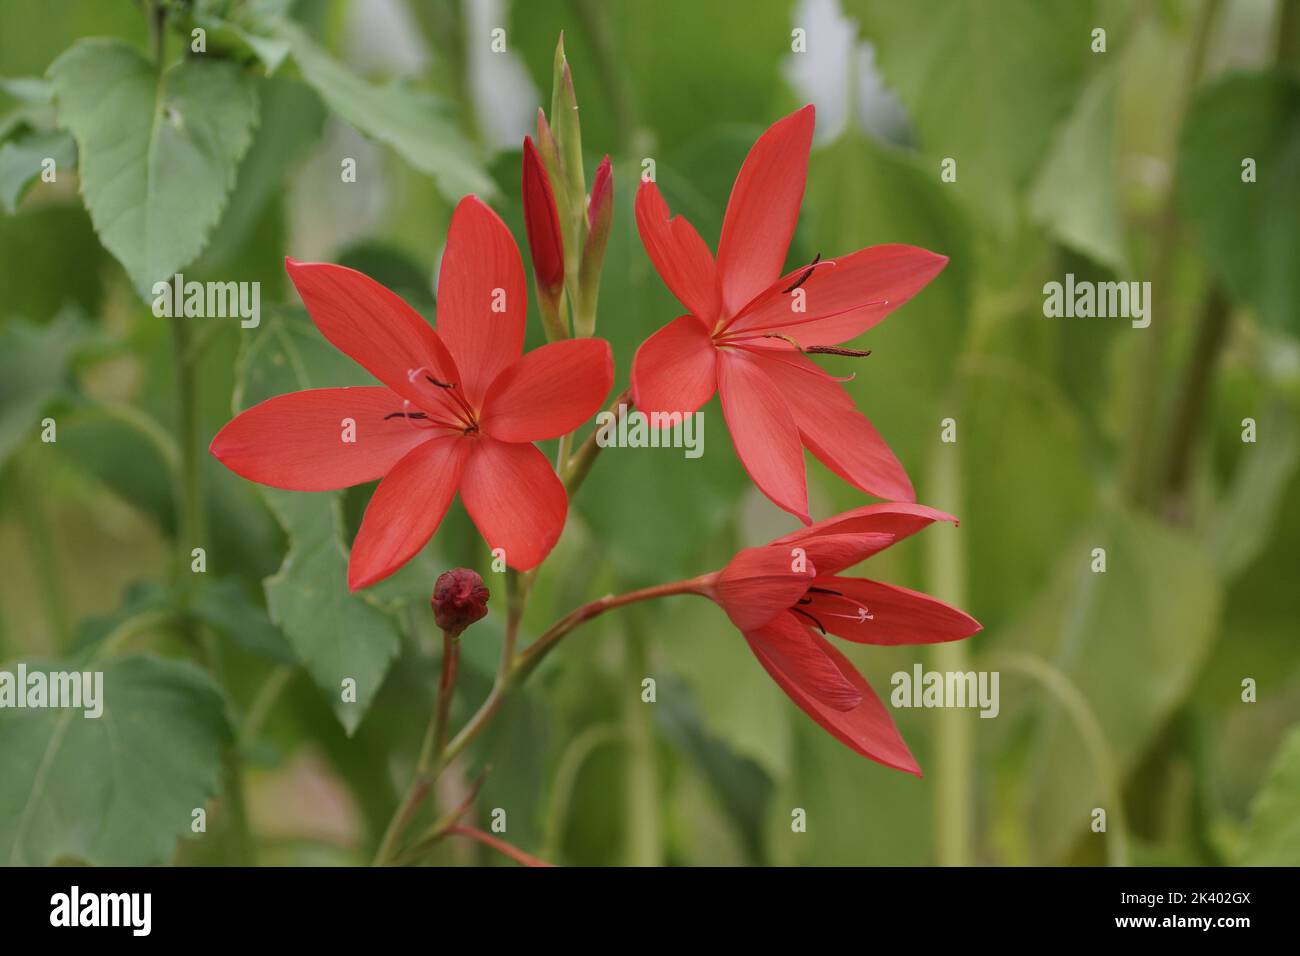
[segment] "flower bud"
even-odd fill
[[[437,625],[452,636],[457,636],[471,625],[485,616],[490,593],[479,574],[472,570],[464,568],[458,568],[442,573],[436,581],[431,603]]]
[[[557,293],[564,283],[564,247],[558,211],[549,178],[538,151],[531,138],[525,136],[523,148],[522,193],[526,230],[539,289],[547,295]]]
[[[579,336],[593,336],[600,277],[612,219],[613,199],[612,169],[609,157],[605,155],[596,172],[586,212],[587,222],[587,236],[580,265],[579,278],[583,309],[579,318],[577,332]]]

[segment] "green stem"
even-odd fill
[[[936,738],[935,837],[938,863],[944,866],[969,866],[975,863],[973,732],[969,713],[959,708],[941,708],[936,715]],[[955,606],[966,606],[967,576],[964,545],[959,535],[950,531],[927,538],[932,593]],[[957,445],[941,445],[943,452],[932,459],[932,488],[928,500],[939,502],[951,513],[961,514],[962,485]],[[937,670],[963,673],[971,669],[968,642],[958,641],[934,646],[930,651],[931,664]]]
[[[571,798],[579,772],[592,753],[602,745],[621,741],[624,731],[616,724],[608,723],[589,726],[571,741],[560,757],[553,782],[544,832],[543,857],[559,858],[563,831]]]
[[[1110,807],[1107,816],[1107,832],[1111,837],[1107,844],[1108,866],[1128,866],[1127,833],[1118,771],[1101,726],[1087,700],[1065,674],[1042,659],[1016,651],[990,662],[996,669],[1017,672],[1034,679],[1044,686],[1067,712],[1083,740]]]
[[[570,499],[585,480],[601,448],[597,440],[600,428],[595,426],[578,450],[569,457],[561,475]],[[632,412],[633,404],[630,387],[617,396],[606,410],[617,418],[620,414],[620,408],[625,406],[628,414]]]
[[[416,815],[422,802],[431,789],[444,752],[451,700],[454,690],[459,658],[459,636],[443,630],[443,655],[435,708],[428,723],[412,778],[386,830],[372,865],[383,866],[392,863],[399,840]]]
[[[626,863],[630,866],[657,866],[661,864],[660,853],[658,782],[654,751],[654,739],[650,710],[640,697],[641,681],[647,676],[648,658],[645,637],[630,627],[625,644],[623,725],[627,742],[625,769],[625,793]]]
[[[1137,393],[1132,406],[1135,411],[1125,447],[1125,486],[1129,499],[1136,504],[1150,506],[1154,499],[1154,462],[1156,425],[1160,417],[1162,388],[1170,322],[1170,315],[1165,311],[1161,320],[1153,320],[1147,332],[1136,380]],[[1173,300],[1169,293],[1180,233],[1177,211],[1176,183],[1171,182],[1159,217],[1151,269],[1151,285],[1163,308]],[[1180,128],[1203,69],[1213,26],[1223,0],[1206,0],[1201,9],[1184,73],[1177,113]]]
[[[272,670],[254,697],[240,726],[239,743],[241,747],[253,741],[282,693],[294,675],[295,669],[287,665],[279,665]]]
[[[1168,518],[1176,520],[1183,519],[1184,501],[1190,476],[1192,454],[1213,378],[1215,365],[1229,328],[1230,304],[1221,288],[1215,285],[1210,290],[1203,304],[1193,349],[1179,393],[1169,444],[1161,474],[1161,489]]]

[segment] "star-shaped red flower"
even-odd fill
[[[532,443],[571,432],[597,412],[612,385],[612,358],[606,341],[588,338],[559,341],[522,355],[526,312],[525,280],[519,250],[500,217],[474,196],[464,198],[453,214],[439,277],[436,330],[397,295],[359,272],[336,265],[286,260],[286,268],[319,331],[333,344],[373,374],[381,386],[313,389],[272,398],[240,414],[216,435],[209,450],[231,470],[252,481],[288,490],[328,491],[382,478],[367,508],[349,560],[349,587],[364,588],[393,573],[429,542],[458,490],[469,514],[491,548],[502,548],[507,565],[525,571],[540,563],[558,540],[567,514],[567,494],[548,461]],[[354,441],[348,441],[345,419],[354,423]]]
[[[844,744],[873,761],[920,776],[920,769],[886,708],[863,676],[825,637],[829,634],[858,643],[885,645],[940,643],[966,638],[982,628],[971,616],[928,595],[872,580],[842,576],[841,572],[936,521],[956,521],[947,513],[909,503],[882,503],[851,510],[787,535],[767,545],[742,551],[708,582],[704,592],[724,609],[768,674],[798,706]]]
[[[803,196],[815,111],[810,104],[774,124],[755,143],[737,176],[725,214],[716,260],[694,228],[683,217],[672,217],[654,181],[641,183],[636,200],[636,219],[642,241],[660,277],[689,312],[659,330],[640,346],[632,367],[633,398],[642,412],[693,413],[717,391],[737,454],[758,488],[780,507],[809,523],[803,446],[840,477],[869,494],[892,500],[915,500],[911,482],[889,447],[836,381],[807,357],[812,353],[854,354],[837,346],[867,330],[914,295],[945,267],[947,257],[907,245],[877,245],[781,274]]]

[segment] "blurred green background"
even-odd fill
[[[177,220],[211,218],[182,267],[187,278],[261,282],[262,325],[197,319],[185,358],[195,366],[195,448],[187,448],[173,338],[90,222],[54,60],[85,37],[117,37],[150,58],[149,6],[121,0],[0,3],[0,620],[0,663],[96,660],[122,694],[117,725],[0,712],[0,863],[367,863],[406,783],[433,699],[440,650],[426,601],[438,571],[476,566],[496,593],[492,615],[466,635],[457,722],[488,692],[501,640],[500,578],[458,502],[427,550],[394,578],[358,596],[345,591],[346,550],[373,485],[328,495],[268,492],[222,469],[204,449],[235,409],[300,386],[364,383],[365,375],[314,333],[282,271],[285,254],[360,267],[433,318],[433,280],[452,205],[467,190],[491,199],[523,247],[519,143],[550,96],[551,57],[562,30],[577,90],[589,179],[602,153],[612,155],[617,197],[596,333],[613,342],[620,390],[637,344],[681,311],[643,254],[630,209],[643,158],[654,157],[660,189],[714,246],[734,172],[762,129],[805,101],[818,104],[818,129],[790,265],[882,242],[910,242],[950,256],[949,267],[916,298],[854,344],[871,349],[847,387],[907,467],[923,502],[959,515],[873,560],[860,574],[934,593],[971,611],[986,630],[943,649],[847,647],[882,696],[912,666],[1001,673],[1001,714],[986,721],[971,709],[894,712],[926,775],[919,780],[856,757],[798,711],[766,676],[719,610],[681,597],[609,615],[569,637],[438,789],[447,807],[490,765],[475,812],[483,827],[503,808],[510,843],[565,864],[1300,864],[1300,477],[1300,3],[1265,0],[1019,0],[643,2],[414,0],[171,0],[166,56],[179,59],[200,24],[223,81],[196,94],[239,150],[222,167],[233,188],[196,181],[159,200]],[[707,407],[703,458],[668,449],[606,450],[573,503],[565,536],[542,570],[524,622],[525,640],[575,605],[605,593],[702,573],[792,525],[754,489],[735,460],[715,398]],[[1044,317],[1043,284],[1066,277],[1152,283],[1153,323]],[[814,518],[867,502],[809,458]],[[178,509],[174,471],[200,453],[202,513]],[[447,842],[434,862],[500,862],[472,843]],[[188,574],[194,533],[206,542],[207,573]],[[31,181],[44,155],[59,157],[57,182]],[[358,677],[358,703],[335,703],[341,676]],[[643,677],[657,679],[657,703],[640,702]],[[193,833],[192,807],[208,808],[207,832]],[[342,158],[357,160],[357,182],[340,182]],[[57,421],[57,443],[40,441],[44,417]],[[792,832],[793,809],[806,810],[807,832]]]

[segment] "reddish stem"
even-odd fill
[[[463,836],[481,843],[524,866],[535,867],[550,867],[554,865],[529,854],[485,832],[459,823],[450,827],[445,831],[447,835],[454,835]]]

